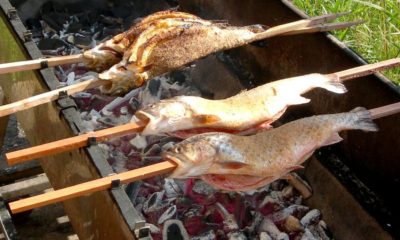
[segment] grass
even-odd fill
[[[340,21],[348,21],[362,19],[366,21],[364,24],[351,28],[332,32],[336,37],[344,42],[368,61],[372,63],[392,58],[400,57],[400,0],[293,0],[294,4],[311,16],[315,16],[328,13],[351,12],[351,14],[341,18]],[[385,75],[400,86],[400,68],[384,71]]]

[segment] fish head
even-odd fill
[[[103,71],[107,69],[121,61],[122,57],[122,55],[111,47],[107,47],[105,43],[101,44],[100,44],[92,49],[88,50],[83,53],[83,60],[87,68],[100,72]]]
[[[163,159],[168,160],[175,162],[177,166],[173,173],[169,176],[172,178],[180,178],[197,177],[207,173],[208,169],[214,164],[217,157],[218,152],[216,146],[210,141],[207,138],[197,139],[199,135],[188,139],[178,144],[173,147],[163,151],[162,155]]]
[[[114,95],[119,95],[125,93],[134,88],[139,87],[143,84],[143,77],[141,73],[133,66],[129,66],[124,60],[119,63],[114,65],[107,70],[99,74],[99,79],[110,81],[110,84],[101,87],[100,89],[102,93]]]
[[[192,108],[187,104],[174,98],[175,99],[163,100],[154,104],[152,104],[140,110],[135,113],[135,117],[145,123],[147,123],[145,128],[141,133],[145,135],[154,134],[158,134],[188,129],[194,125],[192,123],[193,119],[192,117],[193,113]]]

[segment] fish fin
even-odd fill
[[[229,169],[236,170],[244,167],[248,165],[247,164],[239,162],[223,162],[225,163],[220,163],[220,165],[227,169]]]
[[[340,82],[339,78],[335,75],[328,75],[328,81],[325,81],[320,87],[325,89],[328,91],[340,94],[346,93],[347,92],[347,88]]]
[[[321,146],[325,146],[337,143],[343,140],[344,139],[340,137],[338,133],[334,132],[336,133],[334,133],[327,139],[323,142]]]
[[[327,82],[327,83],[321,86],[323,88],[331,92],[338,93],[338,94],[342,94],[347,92],[347,89],[342,83],[338,82]]]
[[[356,118],[355,120],[350,127],[352,129],[359,129],[365,131],[378,131],[378,129],[377,125],[373,122],[371,114],[368,110],[362,107],[358,107],[354,109],[349,112],[356,114]]]
[[[287,99],[287,103],[290,105],[298,105],[308,103],[310,102],[310,99],[305,98],[299,95],[295,96],[292,96],[288,98]]]
[[[290,166],[287,168],[285,169],[289,172],[297,170],[302,169],[305,167],[301,165],[293,165],[291,166]]]
[[[214,115],[204,114],[200,114],[202,115],[196,115],[194,118],[194,123],[197,124],[201,125],[205,125],[217,122],[221,120],[220,118]]]

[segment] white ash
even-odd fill
[[[144,149],[147,145],[146,137],[144,136],[139,135],[141,134],[137,134],[133,139],[128,142],[136,148],[139,149]]]
[[[157,223],[159,224],[159,225],[164,223],[165,221],[170,219],[174,217],[176,215],[177,209],[176,205],[173,205],[167,209],[159,218]]]
[[[192,237],[191,240],[216,240],[217,238],[217,236],[213,230],[209,230],[211,231],[208,231],[200,235]]]

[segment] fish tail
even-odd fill
[[[325,76],[327,80],[328,81],[324,81],[324,82],[320,87],[325,89],[328,91],[333,92],[338,94],[342,94],[347,92],[347,88],[340,82],[339,77],[333,74]]]
[[[350,124],[351,129],[357,129],[365,131],[378,131],[378,129],[377,125],[373,122],[371,114],[368,110],[362,107],[358,107],[354,109],[349,112],[353,115],[352,120]]]

